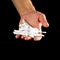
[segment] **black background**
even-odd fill
[[[15,48],[13,47],[18,48],[27,48],[25,47],[30,48],[30,47],[33,48],[43,48],[43,49],[47,48],[47,49],[56,47],[56,45],[54,44],[58,43],[54,41],[58,40],[56,38],[56,22],[57,24],[56,20],[57,12],[56,13],[57,9],[57,3],[55,0],[54,2],[51,0],[32,0],[32,2],[34,5],[36,9],[37,10],[44,13],[46,15],[47,21],[48,21],[50,26],[48,27],[50,28],[43,28],[44,32],[46,29],[47,33],[43,39],[42,37],[42,40],[38,42],[30,41],[26,41],[19,39],[16,40],[14,34],[12,33],[14,29],[18,29],[18,25],[20,17],[12,2],[10,1],[12,0],[5,0],[0,2],[1,5],[0,6],[1,6],[0,11],[1,9],[0,13],[1,11],[0,15],[1,13],[0,20],[0,25],[1,23],[0,27],[1,25],[0,30],[1,30],[0,33],[0,38],[1,36],[0,43],[1,45],[0,46],[3,47],[7,48],[5,47],[10,48]]]

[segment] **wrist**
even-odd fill
[[[21,14],[20,13],[20,17],[27,15],[31,13],[34,13],[38,11],[35,10],[29,10],[31,11],[26,11]]]

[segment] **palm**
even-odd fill
[[[23,19],[25,19],[32,27],[40,29],[40,23],[42,23],[44,27],[48,27],[48,23],[45,17],[45,15],[39,12],[31,12],[33,13],[29,13],[21,17],[20,24],[21,24]],[[20,37],[26,40],[32,39],[30,38],[32,37],[23,36]],[[35,40],[39,40],[43,37],[39,37],[37,36],[33,39]],[[18,36],[20,35],[16,35],[16,37]]]

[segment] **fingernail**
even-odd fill
[[[19,35],[16,35],[15,38],[18,39],[19,37]]]

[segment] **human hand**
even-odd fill
[[[46,19],[46,17],[43,13],[36,11],[29,13],[22,16],[21,17],[19,24],[20,24],[24,23],[22,22],[24,18],[29,24],[30,25],[35,28],[40,29],[41,29],[40,24],[41,22],[42,24],[42,26],[45,27],[49,27],[49,25]],[[22,36],[17,34],[15,37],[17,38],[21,38],[25,40],[28,40],[33,39],[29,36],[22,35]],[[35,36],[34,39],[35,41],[39,40],[38,41],[42,39],[42,37],[40,36]]]

